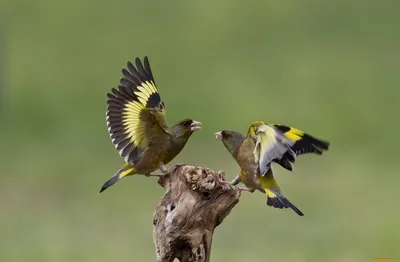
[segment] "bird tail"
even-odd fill
[[[135,174],[135,169],[131,165],[125,164],[122,168],[117,171],[109,180],[104,183],[100,191],[100,193],[107,189],[109,187],[113,185],[117,182],[122,178],[126,176]]]
[[[283,208],[290,208],[300,216],[304,216],[304,214],[286,198],[280,190],[280,189],[276,181],[273,176],[272,170],[270,169],[266,174],[265,176],[258,176],[258,178],[262,187],[265,191],[267,195],[267,205],[273,207],[282,209]]]
[[[273,207],[282,209],[283,208],[291,208],[294,212],[300,216],[304,216],[304,214],[294,205],[281,193],[279,189],[272,189],[274,190],[269,189],[265,189],[265,191],[267,195],[267,205]]]

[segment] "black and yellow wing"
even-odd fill
[[[118,88],[114,88],[107,94],[108,98],[107,119],[108,130],[113,143],[119,153],[125,160],[128,164],[135,165],[140,159],[144,151],[148,148],[152,138],[164,135],[168,132],[168,127],[165,118],[165,106],[161,99],[152,74],[149,62],[147,57],[144,57],[144,66],[138,57],[136,60],[136,69],[130,61],[127,64],[128,69],[122,69],[123,76],[120,81]]]
[[[288,138],[279,130],[273,126],[260,121],[258,121],[253,123],[250,127],[249,132],[255,140],[256,142],[255,148],[253,154],[254,154],[255,162],[258,164],[259,168],[260,175],[263,176],[269,171],[272,162],[282,158],[285,154],[291,154],[294,159],[296,154],[292,151],[291,147],[294,143],[294,141]]]
[[[288,138],[296,142],[291,147],[294,153],[297,155],[313,153],[320,155],[325,151],[329,150],[330,143],[316,138],[298,129],[290,127],[283,125],[279,125],[273,124],[273,126],[279,130]],[[280,159],[276,159],[275,162],[279,164],[286,169],[292,171],[292,163],[296,162],[292,155],[286,154]]]
[[[329,149],[330,143],[316,138],[298,129],[282,125],[273,124],[272,126],[276,127],[279,130],[285,134],[283,135],[296,142],[292,147],[293,151],[298,155],[309,153],[321,154]]]

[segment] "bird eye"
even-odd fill
[[[191,125],[191,121],[185,121],[183,124],[183,125],[188,127],[189,126]]]

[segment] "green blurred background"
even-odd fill
[[[203,122],[203,129],[193,135],[186,147],[174,161],[224,170],[231,179],[238,173],[238,167],[220,142],[214,140],[213,133],[223,129],[234,129],[244,132],[253,120],[291,125],[332,143],[331,150],[322,157],[310,155],[300,157],[292,174],[276,166],[277,179],[287,197],[306,214],[300,218],[292,211],[267,208],[263,194],[243,194],[240,202],[215,233],[211,261],[370,261],[374,257],[400,257],[400,213],[398,207],[400,178],[398,172],[400,93],[400,1],[312,1],[136,1],[104,1],[2,0],[0,4],[0,41],[3,71],[0,75],[2,94],[0,140],[1,177],[0,190],[0,261],[156,261],[152,237],[152,218],[154,209],[163,192],[154,179],[141,176],[127,178],[103,193],[98,193],[99,187],[124,163],[111,144],[105,121],[106,93],[119,83],[120,69],[136,57],[148,55],[161,95],[167,106],[169,124],[187,116]]]

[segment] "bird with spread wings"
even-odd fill
[[[253,192],[257,190],[267,195],[267,205],[277,208],[292,208],[299,216],[305,215],[284,196],[274,177],[271,164],[274,162],[291,171],[298,155],[310,153],[320,154],[329,149],[329,143],[315,138],[307,134],[300,130],[282,125],[267,124],[261,121],[258,121],[251,124],[248,131],[247,136],[245,136],[239,132],[231,130],[225,130],[215,133],[216,139],[220,139],[230,153],[240,166],[240,174],[232,180],[231,184],[236,185],[241,182],[247,187],[239,189]]]
[[[172,126],[168,125],[166,119],[166,107],[159,94],[150,66],[148,58],[145,56],[143,65],[138,57],[135,62],[136,67],[130,62],[127,63],[127,69],[122,69],[123,76],[120,80],[120,84],[118,88],[114,88],[107,94],[108,98],[107,119],[108,132],[116,149],[120,155],[126,162],[102,187],[100,193],[124,177],[137,174],[151,175],[149,174],[158,169],[165,173],[169,170],[165,166],[177,156],[184,147],[193,132],[200,129],[200,122],[190,119],[186,119],[179,121]]]

